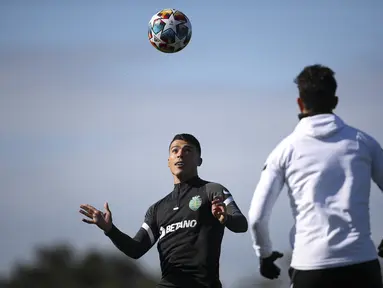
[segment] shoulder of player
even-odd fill
[[[379,142],[371,135],[359,129],[349,126],[347,127],[352,130],[356,135],[356,137],[358,141],[363,143],[367,146],[369,150],[381,149],[381,146]]]
[[[205,185],[205,189],[207,194],[210,195],[212,195],[216,193],[222,193],[229,194],[229,190],[223,185],[219,183],[215,182],[207,181]]]
[[[344,123],[344,127],[342,131],[342,134],[343,132],[345,138],[350,139],[355,139],[355,141],[357,141],[359,145],[361,144],[367,148],[370,152],[375,153],[375,151],[380,150],[382,149],[380,144],[373,136],[366,132],[362,130],[348,124]]]
[[[209,189],[217,189],[219,190],[226,189],[226,187],[220,183],[216,182],[208,181],[206,181],[205,187]]]
[[[296,140],[295,135],[291,133],[280,141],[269,154],[267,157],[266,161],[263,168],[264,169],[269,165],[275,165],[279,167],[284,167],[286,163],[291,156],[294,150],[294,141]]]
[[[157,201],[150,205],[148,209],[147,208],[148,213],[152,213],[152,214],[156,212],[159,206],[163,205],[167,205],[167,201],[168,203],[170,196],[171,198],[171,193],[168,194]]]

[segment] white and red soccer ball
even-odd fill
[[[178,10],[168,8],[170,9],[164,9],[158,12],[153,16],[149,22],[148,37],[151,44],[157,49],[162,52],[167,53],[173,53],[178,52],[182,50],[187,46],[191,39],[192,33],[192,27],[190,21],[185,14]]]

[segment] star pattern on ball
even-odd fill
[[[174,18],[174,14],[171,14],[169,18],[170,19],[161,19],[161,21],[165,23],[165,25],[163,29],[163,31],[166,31],[168,29],[172,29],[176,35],[177,33],[176,28],[178,24],[184,23],[184,21],[179,21]]]
[[[184,45],[183,41],[176,36],[175,35],[176,40],[174,44],[169,44],[169,46],[173,47],[175,51],[180,50],[178,49],[184,48],[185,45]]]

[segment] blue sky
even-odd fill
[[[0,270],[6,272],[14,261],[29,258],[35,245],[66,241],[81,249],[93,247],[115,250],[110,242],[97,228],[83,225],[78,209],[79,203],[90,203],[101,208],[104,201],[109,201],[117,225],[132,236],[140,226],[147,208],[171,190],[173,181],[166,165],[168,144],[174,133],[185,132],[194,133],[202,144],[204,163],[199,173],[203,178],[222,183],[231,190],[242,211],[246,213],[265,158],[278,142],[292,130],[297,123],[296,88],[292,80],[305,65],[320,63],[328,65],[335,70],[339,86],[340,103],[336,112],[349,123],[371,134],[383,144],[383,135],[380,124],[383,82],[383,20],[381,16],[383,2],[378,0],[350,1],[255,1],[230,2],[226,1],[113,1],[113,4],[100,1],[1,1],[0,6],[0,189],[2,197],[0,207],[5,216],[0,221],[2,227]],[[147,23],[158,10],[171,7],[183,11],[192,22],[193,36],[189,46],[178,54],[163,54],[153,48],[147,40]],[[257,260],[252,250],[249,234],[237,235],[227,232],[223,244],[221,268],[223,283],[228,287],[241,276],[257,275]],[[288,232],[292,222],[286,195],[282,195],[275,208],[271,224],[272,239],[277,249],[288,250]],[[379,226],[383,199],[374,185],[371,210],[374,241],[380,241],[383,231]],[[154,248],[139,262],[152,271],[158,270],[158,252]]]

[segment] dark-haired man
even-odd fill
[[[220,184],[202,180],[198,175],[197,169],[202,163],[200,142],[192,135],[188,134],[177,134],[170,143],[168,165],[174,179],[174,190],[148,208],[142,226],[133,238],[121,232],[112,222],[111,213],[106,202],[104,213],[89,205],[81,205],[80,212],[89,218],[82,220],[87,223],[95,224],[104,231],[118,249],[131,258],[137,259],[142,256],[158,241],[157,246],[161,264],[162,278],[157,287],[202,288],[218,288],[222,287],[219,277],[219,262],[222,240],[225,227],[234,232],[239,233],[247,232],[247,220],[235,203],[232,194]]]
[[[267,159],[258,184],[255,190],[248,215],[255,252],[260,259],[260,272],[265,278],[273,279],[279,276],[280,270],[273,262],[283,255],[273,249],[269,236],[268,223],[273,206],[285,183],[286,184],[295,223],[291,235],[291,243],[293,250],[291,265],[289,272],[293,288],[367,287],[372,288],[382,287],[382,280],[377,252],[370,235],[369,200],[371,178],[383,191],[383,151],[378,142],[367,134],[346,124],[340,117],[333,113],[338,103],[336,94],[337,84],[333,72],[330,68],[319,65],[313,65],[304,68],[295,80],[299,91],[298,105],[300,110],[299,122],[293,132],[279,143]]]

